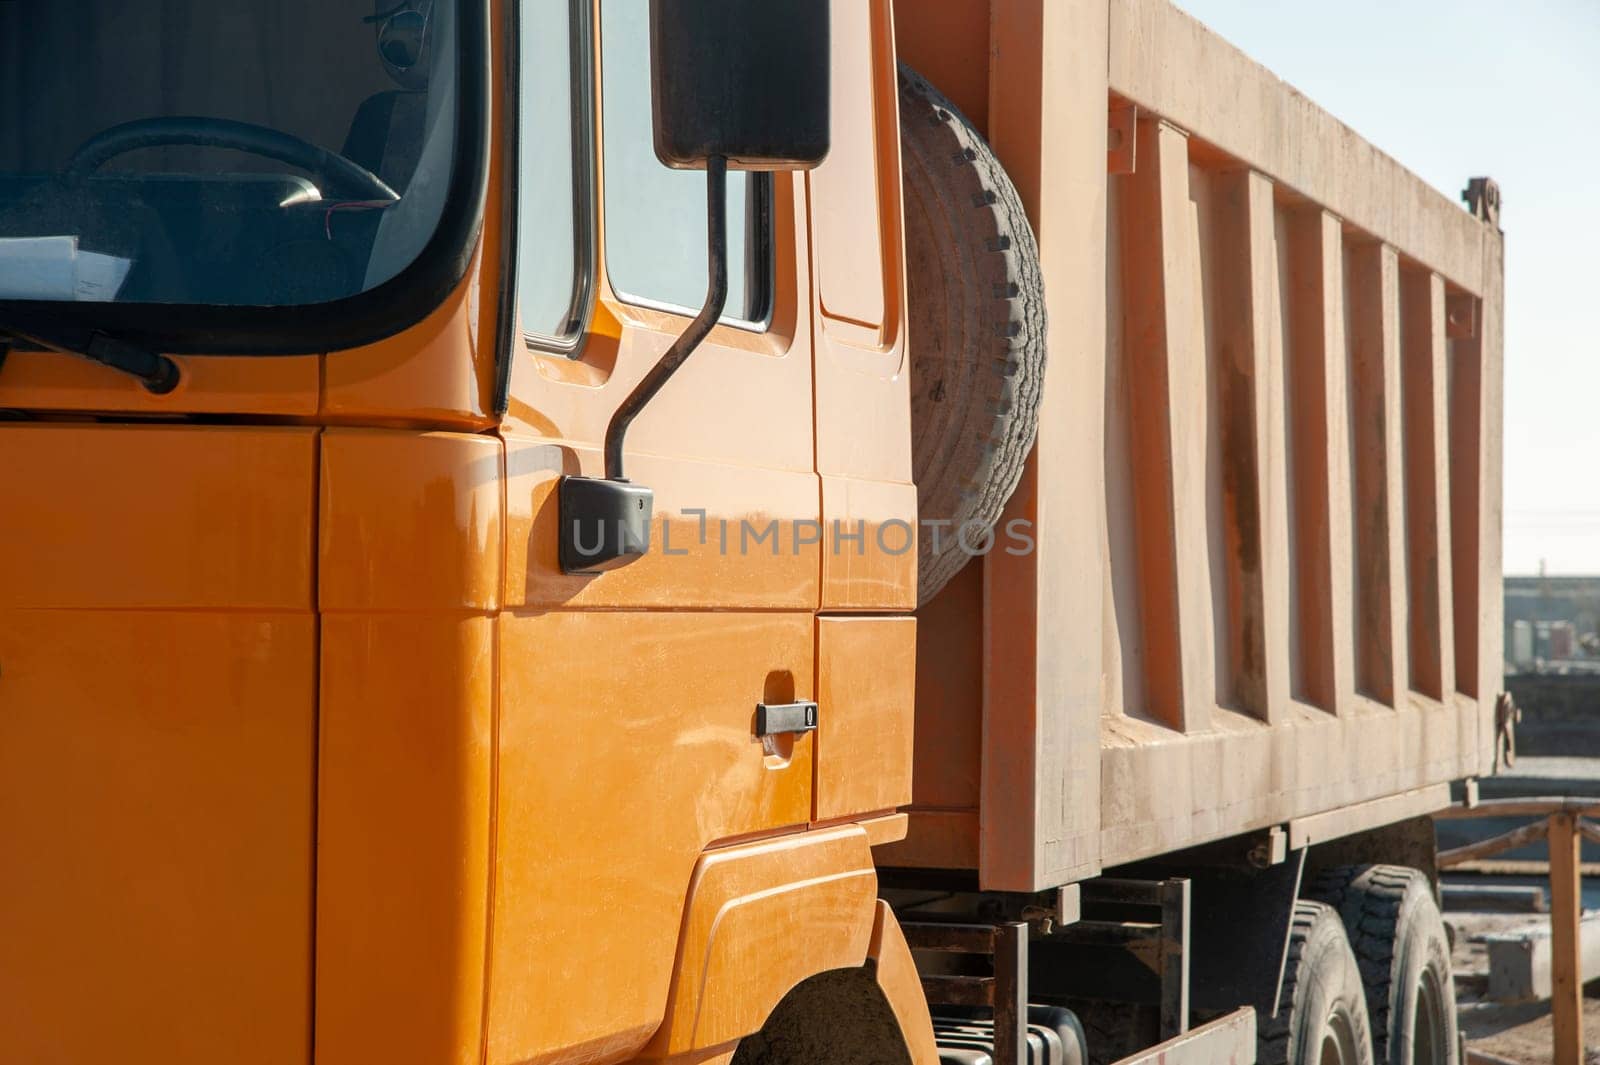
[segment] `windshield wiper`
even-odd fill
[[[0,323],[0,337],[8,337],[43,349],[82,357],[138,378],[147,390],[155,394],[168,394],[175,388],[180,378],[178,367],[169,357],[120,339],[95,328],[63,322],[44,323],[30,321],[25,324]],[[1,340],[0,347],[15,347]]]

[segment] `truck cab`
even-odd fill
[[[909,792],[915,598],[893,46],[888,3],[835,3],[831,86],[841,105],[828,161],[814,172],[735,172],[728,177],[729,299],[704,344],[628,437],[629,475],[656,493],[652,554],[604,576],[564,573],[557,555],[557,482],[602,471],[604,430],[617,406],[695,316],[707,289],[706,178],[664,167],[652,152],[649,5],[446,0],[171,6],[158,16],[29,1],[0,9],[10,101],[0,122],[1,446],[8,485],[0,598],[0,840],[12,856],[0,906],[0,1058],[10,1061],[592,1062],[728,1052],[803,978],[895,952],[893,918],[879,909],[870,846],[903,836]],[[756,734],[757,706],[822,705],[813,728]]]

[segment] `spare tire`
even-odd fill
[[[921,525],[919,540],[919,605],[928,601],[975,555],[994,543],[990,535],[1017,483],[1036,435],[1045,364],[1046,311],[1037,243],[1018,194],[990,147],[960,111],[915,71],[899,67],[899,103],[903,167],[913,459]]]

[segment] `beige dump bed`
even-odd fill
[[[1447,803],[1447,782],[1492,770],[1495,698],[1500,689],[1501,242],[1496,192],[1480,185],[1471,210],[1443,196],[1165,0],[1073,0],[1048,4],[993,2],[986,101],[967,97],[1025,198],[1040,238],[1050,311],[1050,360],[1038,446],[1009,514],[1033,520],[1039,549],[1023,558],[997,552],[972,565],[920,614],[915,802],[909,839],[881,857],[890,863],[978,869],[985,887],[1028,890],[1085,878],[1107,867],[1268,826],[1286,825],[1291,847],[1424,813]],[[918,66],[917,33],[901,30],[901,59]]]

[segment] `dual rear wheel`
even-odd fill
[[[1258,1018],[1259,1065],[1459,1065],[1454,993],[1448,943],[1429,880],[1419,871],[1399,866],[1371,865],[1336,868],[1318,877],[1308,893],[1314,896],[1295,905],[1286,969],[1276,1017]]]

